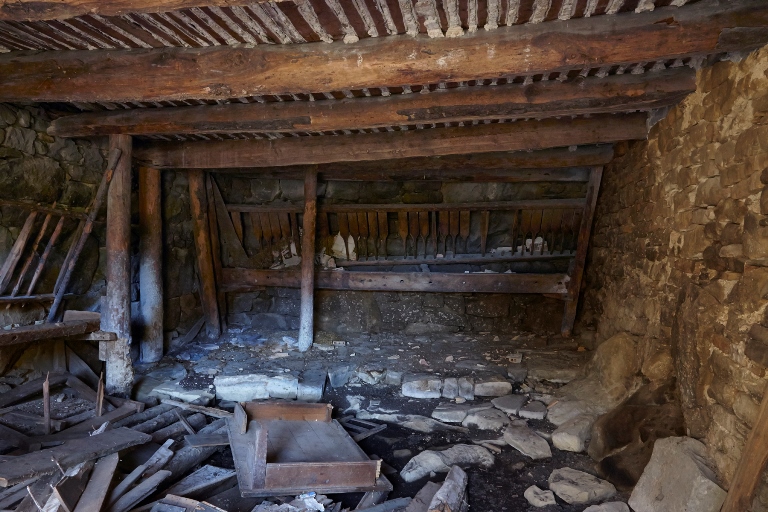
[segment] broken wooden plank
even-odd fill
[[[124,428],[103,432],[95,436],[71,440],[62,445],[16,457],[12,460],[0,464],[0,485],[6,486],[15,484],[36,475],[48,475],[59,471],[59,465],[66,468],[90,460],[150,441],[151,437],[145,434]]]
[[[430,503],[428,508],[428,512],[461,512],[463,509],[465,498],[468,479],[466,472],[458,466],[452,466],[442,486],[436,493]]]
[[[194,404],[176,401],[169,399],[162,399],[160,403],[173,406],[184,410],[198,412],[217,418],[229,418],[234,414],[221,409],[212,408]]]
[[[115,503],[106,509],[107,512],[126,512],[132,509],[132,507],[154,492],[164,480],[171,476],[171,471],[161,470],[143,481],[124,495]]]
[[[8,346],[18,344],[35,342],[83,334],[99,330],[99,322],[87,321],[67,321],[69,322],[47,323],[18,327],[7,330],[0,330],[0,346]]]
[[[218,448],[216,447],[197,447],[185,446],[177,451],[164,468],[172,472],[173,478],[179,478],[200,463],[212,455]],[[213,434],[226,432],[226,419],[218,419],[200,430],[199,434]]]
[[[61,479],[61,473],[57,470],[54,474],[45,476],[39,479],[28,487],[28,496],[24,498],[17,508],[15,512],[39,512],[43,504],[47,502],[53,491],[53,487]]]
[[[423,488],[418,492],[411,502],[406,508],[404,512],[428,512],[428,508],[434,496],[441,487],[441,484],[433,482],[427,482]]]
[[[217,467],[209,465],[205,465],[198,470],[184,478],[163,492],[165,493],[194,499],[199,499],[210,495],[211,490],[236,482],[236,471]]]
[[[79,501],[73,512],[100,512],[108,491],[119,460],[119,455],[117,452],[101,458],[96,461],[91,476]]]
[[[200,429],[206,425],[206,420],[204,415],[200,413],[192,413],[183,421],[178,421],[151,434],[154,442],[161,443],[170,438],[175,437],[188,431],[187,426],[194,429]]]
[[[57,498],[64,512],[73,512],[83,493],[88,483],[89,476],[94,465],[93,461],[87,461],[67,471],[66,475],[58,482],[54,488],[54,494]]]
[[[6,407],[17,403],[41,393],[43,383],[45,379],[41,377],[20,385],[9,391],[0,394],[0,407]],[[47,376],[51,388],[62,385],[66,382],[70,375],[66,373],[56,373],[52,372]]]
[[[379,489],[366,492],[363,496],[355,509],[356,511],[365,509],[379,504],[385,501],[392,489],[392,484],[384,475],[380,475],[377,480],[376,485]]]
[[[210,446],[222,446],[230,444],[229,437],[227,434],[197,434],[193,435],[186,435],[184,438],[188,445],[193,447]]]

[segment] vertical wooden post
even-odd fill
[[[220,336],[221,332],[221,327],[212,254],[211,249],[210,226],[208,216],[208,198],[206,193],[205,176],[202,170],[189,170],[188,176],[191,212],[194,224],[194,237],[198,264],[200,297],[205,318],[207,335],[212,338]]]
[[[562,337],[570,337],[574,325],[582,279],[584,271],[591,230],[603,171],[603,167],[592,167],[587,187],[585,204],[578,236],[576,254],[573,262],[568,285],[568,294],[565,301],[565,309],[561,329]]]
[[[114,174],[107,195],[107,222],[106,245],[107,260],[106,271],[107,288],[101,320],[102,330],[116,333],[118,339],[110,344],[106,349],[106,390],[108,394],[129,394],[133,383],[133,371],[130,353],[131,335],[130,329],[131,291],[130,253],[131,227],[131,160],[132,140],[130,135],[111,135],[109,139],[110,149],[120,149],[121,156],[114,170]]]
[[[314,169],[310,169],[305,172],[304,185],[304,198],[305,202],[304,209],[301,255],[301,297],[299,343],[299,350],[303,352],[308,351],[313,342],[314,283],[315,238],[317,210],[317,173]]]
[[[162,268],[162,220],[161,197],[161,173],[157,169],[143,167],[139,168],[139,219],[140,253],[139,275],[141,328],[140,353],[142,362],[155,362],[161,359],[163,354],[163,291]]]

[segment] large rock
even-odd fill
[[[719,512],[727,493],[717,485],[714,472],[709,465],[707,451],[705,445],[699,441],[688,437],[672,437],[656,441],[651,458],[630,497],[629,504],[635,512]]]
[[[498,376],[494,376],[488,377],[476,381],[474,387],[474,396],[491,396],[495,397],[507,395],[512,391],[512,384],[502,377]]]
[[[469,413],[462,422],[463,427],[475,427],[482,430],[500,430],[509,424],[509,420],[504,413],[496,409],[492,409],[492,408]]]
[[[527,395],[507,395],[495,398],[491,402],[493,406],[505,413],[517,415],[521,408],[526,402],[528,398]]]
[[[518,416],[522,418],[540,420],[545,418],[547,414],[547,407],[542,402],[538,401],[533,401],[520,408],[518,412]]]
[[[420,453],[410,460],[399,474],[407,482],[412,482],[435,473],[448,472],[453,465],[479,465],[486,468],[494,465],[494,457],[487,449],[476,445],[457,444],[446,450],[440,451],[428,450]]]
[[[505,431],[502,438],[511,446],[523,454],[535,460],[551,458],[552,455],[550,447],[546,440],[541,437],[526,426],[522,425],[511,425]]]
[[[552,440],[553,444],[557,449],[574,452],[583,452],[586,448],[586,443],[590,436],[590,432],[596,418],[591,415],[580,415],[559,426],[552,435]]]
[[[270,396],[268,390],[269,376],[258,374],[244,374],[246,375],[222,376],[218,376],[214,378],[214,385],[216,388],[216,395],[219,399],[239,402],[260,399],[266,399]]]
[[[609,499],[616,494],[616,489],[611,483],[584,472],[566,467],[553,471],[548,480],[550,489],[559,497],[570,504],[587,504]]]
[[[608,395],[619,403],[635,390],[637,375],[640,369],[640,359],[638,355],[636,342],[634,337],[627,333],[620,333],[613,336],[604,342],[597,348],[587,370],[595,375]]]
[[[426,376],[412,375],[404,378],[401,391],[404,396],[414,398],[422,398],[429,399],[441,397],[442,382],[440,378],[431,376]]]

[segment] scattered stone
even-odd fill
[[[519,410],[525,403],[528,398],[524,395],[505,395],[505,396],[494,398],[491,402],[496,408],[508,414],[518,415]]]
[[[561,450],[575,452],[584,452],[586,449],[586,443],[589,438],[592,426],[596,418],[590,415],[581,415],[570,420],[559,427],[552,433],[552,441],[554,446]]]
[[[361,381],[367,384],[375,385],[381,382],[384,378],[386,370],[379,366],[373,365],[367,365],[357,370],[356,375]]]
[[[471,378],[464,377],[458,379],[459,397],[460,397],[466,400],[474,400],[474,380]]]
[[[148,377],[163,381],[180,381],[187,377],[187,371],[184,366],[178,363],[175,363],[170,365],[158,368],[146,374]]]
[[[462,425],[466,427],[475,427],[484,430],[500,430],[509,424],[509,419],[504,413],[496,409],[486,409],[474,412],[470,412],[462,422]]]
[[[507,395],[512,391],[512,384],[502,377],[496,376],[485,378],[475,383],[474,390],[474,396],[493,396],[495,397]]]
[[[606,412],[601,408],[585,401],[579,400],[561,399],[549,407],[547,415],[548,421],[554,425],[559,426],[579,416],[586,415],[597,415]]]
[[[266,375],[256,374],[247,374],[243,375],[223,376],[216,376],[214,379],[214,385],[216,388],[216,395],[218,399],[240,402],[258,399],[266,399],[270,397],[267,387],[269,379]]]
[[[494,456],[486,449],[478,445],[457,444],[443,451],[427,450],[418,454],[407,463],[399,475],[407,482],[412,482],[432,474],[448,472],[453,465],[479,465],[486,468],[491,467],[494,463]]]
[[[466,402],[467,400],[464,398],[459,396],[454,399],[455,403],[460,404],[462,404]]]
[[[384,380],[384,384],[392,386],[400,386],[402,382],[403,376],[403,372],[387,369]]]
[[[518,416],[522,418],[540,420],[544,419],[547,415],[547,407],[542,402],[536,401],[532,401],[519,409]]]
[[[456,378],[446,378],[443,383],[442,396],[445,398],[452,399],[456,398],[459,394],[458,379]]]
[[[584,510],[584,512],[630,512],[628,505],[622,502],[610,502],[597,505],[593,505]]]
[[[441,397],[442,382],[438,377],[412,375],[404,379],[401,390],[402,394],[407,397],[416,398],[423,398],[428,399]]]
[[[297,395],[297,399],[300,401],[315,403],[321,400],[324,393],[327,375],[327,372],[320,370],[313,371],[310,370],[303,372],[301,380],[298,382]]]
[[[298,390],[298,379],[296,376],[290,375],[281,375],[275,376],[269,379],[267,384],[267,388],[270,398],[288,399],[293,400],[297,398]]]
[[[542,490],[534,484],[525,490],[524,496],[529,503],[534,506],[539,508],[552,505],[556,505],[556,503],[553,492],[549,490]]]
[[[570,504],[586,504],[609,499],[616,494],[616,489],[611,483],[584,472],[565,467],[553,471],[548,480],[550,489],[559,497]]]
[[[154,387],[154,389],[150,392],[150,396],[166,395],[174,399],[186,402],[191,402],[201,398],[213,399],[213,396],[208,389],[200,390],[189,390],[185,389],[176,382],[166,382]]]
[[[550,458],[552,455],[549,443],[526,426],[520,425],[510,425],[504,432],[503,437],[506,442],[521,453],[535,460]]]
[[[726,497],[726,492],[717,485],[715,473],[709,465],[709,459],[705,445],[699,441],[689,437],[670,437],[657,440],[654,446],[651,458],[630,497],[629,504],[635,512],[665,512],[682,511],[715,512],[719,511]]]
[[[353,368],[349,365],[342,365],[329,370],[328,375],[331,387],[336,388],[344,386],[348,383],[351,376],[353,372]]]
[[[515,383],[520,383],[524,382],[527,376],[528,372],[527,368],[521,364],[509,364],[507,368],[507,374],[510,379]]]
[[[462,423],[469,412],[469,407],[465,405],[461,405],[446,403],[448,404],[441,404],[432,412],[431,417],[437,420],[449,423]]]

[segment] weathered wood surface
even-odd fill
[[[6,407],[17,403],[41,393],[43,382],[49,378],[49,384],[51,388],[62,385],[67,381],[70,375],[66,373],[50,373],[44,378],[35,379],[20,385],[9,391],[0,394],[0,407]]]
[[[156,362],[163,356],[163,290],[162,267],[163,237],[161,199],[162,191],[160,170],[144,167],[139,170],[139,227],[140,247],[139,254],[140,324],[141,335],[140,342],[140,353],[142,362]]]
[[[768,460],[768,392],[764,392],[757,418],[749,435],[738,466],[734,475],[725,501],[720,512],[739,512],[749,510],[752,504],[755,492],[761,480],[761,476]]]
[[[331,131],[350,129],[365,129],[423,123],[469,122],[475,120],[562,116],[622,112],[660,108],[674,103],[695,89],[695,71],[688,68],[677,68],[668,71],[646,75],[627,74],[562,82],[555,80],[535,82],[530,84],[438,90],[431,94],[414,94],[314,102],[234,103],[223,105],[185,107],[170,109],[143,109],[94,112],[61,117],[53,121],[47,133],[55,136],[78,137],[120,133],[136,135],[147,134],[196,134],[258,132]]]
[[[164,468],[172,472],[170,479],[173,480],[180,478],[190,470],[212,455],[218,448],[214,446],[196,447],[186,445],[176,451],[174,455]],[[209,434],[226,433],[226,419],[218,419],[200,430],[199,434]]]
[[[562,199],[540,199],[454,203],[430,203],[408,204],[402,203],[380,204],[335,204],[319,206],[319,211],[323,213],[334,213],[385,212],[470,211],[542,209],[562,209],[585,208],[585,198],[564,198]],[[228,211],[271,213],[276,212],[298,212],[302,210],[301,205],[267,205],[230,204],[226,205]]]
[[[95,464],[94,469],[83,493],[75,508],[74,512],[100,512],[109,488],[119,460],[119,453],[115,453],[101,458]]]
[[[468,479],[467,473],[458,466],[452,466],[443,484],[433,497],[427,509],[430,512],[461,512],[464,508],[464,504]]]
[[[65,217],[71,217],[84,220],[87,216],[87,212],[81,208],[71,208],[59,206],[51,207],[35,203],[32,203],[25,201],[9,199],[0,199],[0,206],[12,206],[36,212],[55,215]]]
[[[317,421],[327,423],[331,421],[332,412],[333,408],[331,404],[281,402],[269,402],[251,401],[243,404],[248,420],[259,420],[263,421],[272,420],[297,421]]]
[[[300,352],[307,352],[313,343],[314,325],[314,295],[316,226],[317,212],[317,173],[312,170],[307,170],[304,180],[304,200],[303,229],[301,245],[301,274],[300,323],[298,345]]]
[[[95,459],[134,446],[145,443],[150,441],[150,436],[124,428],[110,430],[95,436],[72,440],[62,445],[16,457],[0,464],[0,486],[13,485],[33,476],[45,475],[60,472],[56,462],[63,467],[68,468],[85,461]]]
[[[568,276],[561,274],[494,274],[482,273],[472,274],[373,272],[329,271],[316,271],[315,287],[319,289],[375,291],[403,291],[477,293],[550,293],[563,294],[567,293]],[[221,288],[228,292],[243,292],[270,286],[299,288],[301,280],[300,273],[292,270],[263,270],[237,268],[224,270],[224,280]]]
[[[274,140],[243,140],[149,143],[136,148],[135,156],[156,168],[206,169],[247,167],[257,163],[261,166],[277,166],[364,161],[383,159],[438,156],[442,155],[541,149],[643,139],[647,138],[646,113],[593,116],[589,118],[532,120],[509,123],[395,132],[358,134],[333,137],[293,137]]]
[[[207,195],[205,183],[205,177],[203,171],[195,170],[188,173],[188,178],[190,198],[190,207],[194,224],[194,237],[197,259],[198,271],[200,282],[200,296],[206,321],[207,333],[210,337],[218,337],[221,332],[220,316],[213,262],[210,227],[208,219],[208,203],[210,199]]]
[[[118,340],[106,344],[106,391],[110,394],[129,394],[133,381],[133,371],[130,353],[131,337],[131,268],[130,264],[131,244],[131,192],[132,140],[130,136],[122,135],[113,135],[108,138],[111,152],[116,153],[119,149],[120,159],[114,167],[114,176],[111,183],[107,180],[108,190],[107,196],[106,273],[107,288],[102,308],[102,330],[116,333]],[[90,215],[94,215],[98,210],[94,208]]]
[[[244,96],[360,89],[373,87],[496,78],[625,63],[646,62],[695,55],[742,50],[761,46],[768,41],[768,7],[763,0],[702,1],[683,9],[659,8],[651,12],[618,14],[608,22],[598,17],[573,19],[566,23],[532,24],[470,34],[460,38],[436,38],[401,36],[364,39],[353,45],[314,43],[295,45],[260,45],[256,48],[220,46],[204,48],[176,48],[125,50],[14,52],[0,57],[0,74],[3,78],[0,101],[10,102],[33,101],[154,101],[196,99],[225,99]]]
[[[99,330],[100,325],[100,321],[90,321],[78,320],[74,321],[41,324],[17,327],[7,330],[0,330],[0,346],[4,346],[41,341],[90,333]]]
[[[32,211],[28,216],[21,230],[3,264],[0,270],[0,294],[4,293],[12,278],[17,264],[22,255],[35,223],[37,212]]]

